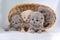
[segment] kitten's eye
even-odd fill
[[[34,20],[33,18],[32,20]]]
[[[16,22],[15,24],[17,24]]]
[[[25,17],[24,16],[24,18],[25,18]]]
[[[36,21],[38,21],[37,19]]]
[[[11,22],[14,23],[14,21]]]
[[[42,17],[41,19],[43,19]]]

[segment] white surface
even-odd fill
[[[27,33],[13,32],[4,32],[3,29],[2,30],[0,29],[1,30],[0,33],[0,40],[60,40],[60,2],[57,0],[0,0],[0,5],[1,3],[0,8],[0,28],[3,28],[7,27],[9,23],[7,18],[8,16],[9,11],[14,5],[24,3],[38,3],[50,6],[55,12],[56,14],[57,19],[55,23],[51,29],[49,30],[48,31],[48,32],[38,34],[34,33],[36,34]]]
[[[4,33],[0,33],[0,40],[60,40],[60,33],[49,33],[49,32],[37,34],[37,33],[32,34],[30,33],[26,33],[14,32],[6,32]]]

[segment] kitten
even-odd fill
[[[29,17],[30,21],[30,26],[29,31],[32,32],[42,32],[43,25],[44,21],[44,17],[43,14],[42,14],[39,12],[34,12],[30,14],[30,19]]]
[[[12,30],[21,31],[23,23],[23,21],[21,17],[20,13],[14,13],[12,16],[12,18],[9,26],[9,30]]]
[[[27,11],[23,11],[21,14],[23,21],[24,21],[23,26],[24,31],[27,32],[29,28],[29,15],[33,12],[30,10],[25,10]]]
[[[50,24],[52,23],[53,18],[53,14],[48,8],[42,7],[38,7],[38,11],[44,15],[44,27],[46,27]]]

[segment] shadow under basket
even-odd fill
[[[47,30],[48,29],[51,27],[53,27],[51,26],[55,23],[56,19],[56,16],[54,12],[50,7],[40,4],[21,4],[14,6],[10,11],[8,17],[8,21],[11,22],[11,18],[14,13],[19,12],[20,13],[26,10],[38,11],[38,7],[43,8],[45,8],[52,13],[49,13],[53,15],[53,17],[50,17],[53,19],[49,25],[49,22],[46,26],[45,24],[43,29]],[[43,12],[42,10],[41,12]],[[45,14],[45,16],[46,16],[46,15]],[[46,23],[46,22],[45,21],[45,23]]]

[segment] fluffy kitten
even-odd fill
[[[30,32],[41,32],[43,27],[44,19],[43,13],[42,15],[40,12],[34,12],[32,13],[31,14],[29,20],[30,18],[30,29],[29,27]]]
[[[23,26],[24,31],[27,32],[29,28],[29,15],[33,12],[30,10],[25,10],[27,11],[23,11],[21,14],[23,21],[24,21]]]
[[[12,18],[8,29],[11,30],[21,31],[22,25],[23,25],[23,21],[21,17],[20,13],[14,13],[12,16]]]
[[[38,7],[38,11],[44,15],[44,27],[46,27],[52,23],[53,18],[53,14],[48,8],[42,7]]]

